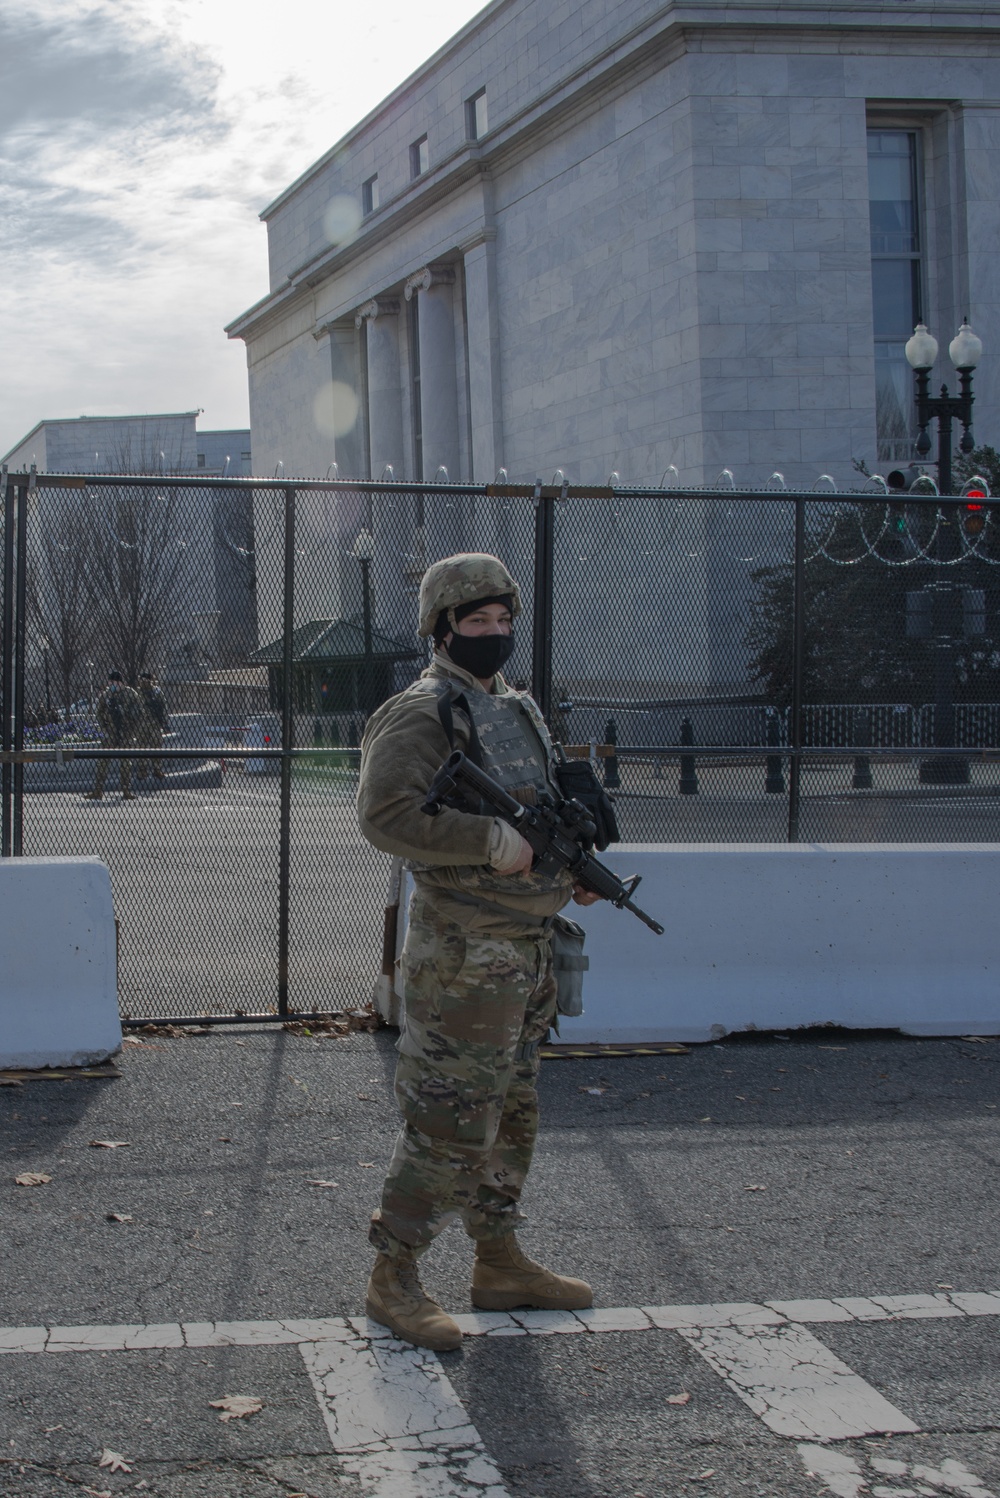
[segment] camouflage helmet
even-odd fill
[[[440,613],[479,599],[509,595],[511,599],[511,614],[516,618],[522,608],[519,587],[499,557],[484,553],[462,553],[436,561],[425,572],[420,585],[418,634],[424,638],[432,635]]]

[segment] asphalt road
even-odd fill
[[[363,1456],[337,1455],[298,1345],[189,1345],[0,1354],[0,1493],[15,1498],[134,1492],[148,1498],[263,1498],[485,1494],[497,1498],[658,1498],[675,1495],[1000,1494],[1000,1357],[997,1315],[962,1315],[948,1297],[1000,1290],[997,1177],[1000,1154],[1000,1043],[816,1032],[787,1039],[739,1037],[677,1055],[548,1060],[542,1068],[543,1129],[526,1203],[525,1245],[542,1259],[592,1280],[597,1307],[628,1309],[646,1328],[571,1335],[472,1336],[439,1367],[484,1450],[479,1486],[448,1475],[375,1482]],[[1,1089],[0,1327],[138,1328],[197,1322],[284,1322],[360,1314],[370,1255],[364,1232],[396,1126],[391,1095],[392,1032],[315,1040],[275,1030],[241,1029],[126,1045],[120,1080],[35,1081]],[[907,1433],[842,1438],[825,1447],[778,1434],[680,1331],[650,1324],[637,1308],[695,1306],[702,1324],[731,1304],[903,1295],[933,1297],[922,1314],[871,1309],[804,1329],[905,1419]],[[468,1311],[469,1244],[453,1226],[425,1259],[425,1282],[453,1312]],[[260,1414],[223,1424],[208,1402],[239,1393],[263,1400]],[[393,1406],[420,1376],[391,1348],[388,1362],[403,1371]],[[98,1467],[102,1451],[122,1454],[131,1472]],[[16,1186],[21,1171],[48,1173],[47,1185]],[[124,1141],[118,1149],[94,1148],[90,1140]]]

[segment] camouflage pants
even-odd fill
[[[114,761],[109,758],[103,758],[96,761],[94,792],[102,795],[109,770]],[[121,790],[123,794],[130,792],[131,774],[131,761],[127,758],[123,757],[118,760]],[[118,746],[110,742],[106,742],[103,747],[111,749]]]
[[[159,726],[142,727],[137,734],[135,741],[137,747],[148,748],[162,748],[163,736]],[[162,774],[162,762],[158,757],[149,760],[139,759],[135,761],[136,780],[143,781],[151,773],[153,777],[160,778]]]
[[[556,1000],[548,937],[521,939],[469,936],[450,926],[442,929],[418,916],[410,920],[402,960],[407,1020],[399,1042],[395,1092],[404,1120],[385,1179],[380,1208],[373,1215],[369,1241],[380,1251],[394,1257],[409,1248],[421,1250],[458,1214],[474,1238],[503,1237],[519,1222],[518,1200],[531,1162],[538,1124],[537,1090],[538,1048],[554,1019]]]

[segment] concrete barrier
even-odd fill
[[[0,969],[0,1068],[31,1068],[77,1066],[103,1061],[120,1048],[122,1037],[117,998],[116,938],[109,869],[97,858],[25,858],[0,858],[0,949],[4,955]]]
[[[643,875],[635,900],[667,928],[659,938],[629,914],[604,905],[568,910],[587,927],[589,963],[582,1016],[560,1022],[563,1042],[703,1041],[750,1028],[782,1030],[827,1023],[849,1027],[898,1029],[912,1035],[1000,1034],[1000,924],[997,913],[1000,890],[1000,844],[631,844],[610,850],[601,857],[621,875]]]

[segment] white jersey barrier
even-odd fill
[[[0,1068],[34,1068],[85,1065],[103,1061],[120,1048],[122,1037],[117,995],[116,935],[109,870],[98,858],[10,858],[0,860],[0,1026]]]
[[[584,1015],[560,1022],[563,1043],[630,1043],[709,1040],[744,1029],[783,1030],[826,1023],[863,1028],[894,1028],[913,1035],[1000,1034],[1000,844],[622,844],[599,856],[621,876],[642,875],[636,901],[667,928],[658,938],[631,915],[603,904],[567,911],[586,925],[590,968],[584,981]]]

